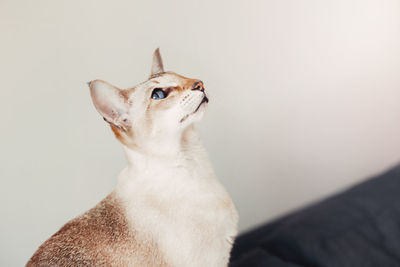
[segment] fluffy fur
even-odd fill
[[[147,81],[132,88],[122,90],[98,79],[90,83],[91,96],[95,107],[110,125],[117,139],[122,143],[128,159],[128,166],[121,172],[115,190],[95,207],[82,215],[70,221],[40,247],[26,265],[29,266],[227,266],[233,241],[237,233],[237,213],[229,195],[216,179],[204,149],[192,124],[201,119],[208,101],[202,81],[187,78],[172,72],[164,72],[162,61],[158,49],[154,52],[151,76]],[[168,97],[162,99],[152,99],[152,91],[157,88],[163,90]]]

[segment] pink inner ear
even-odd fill
[[[124,120],[127,120],[126,115],[128,111],[128,106],[125,100],[125,98],[120,89],[106,82],[100,80],[96,80],[90,83],[90,87],[92,100],[98,112],[103,116],[105,120],[119,127],[123,127]]]

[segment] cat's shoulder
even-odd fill
[[[71,260],[76,265],[110,265],[109,261],[115,259],[115,248],[118,247],[118,253],[126,253],[134,247],[134,234],[127,221],[120,202],[113,192],[93,208],[81,215],[73,219],[67,223],[44,243],[39,248],[29,261],[27,266],[60,266],[71,264]]]

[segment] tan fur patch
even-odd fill
[[[70,221],[42,245],[38,249],[29,261],[26,266],[133,266],[168,266],[160,253],[156,243],[150,239],[139,239],[131,226],[126,219],[125,212],[119,200],[113,192],[96,206],[82,215]]]
[[[129,147],[134,147],[134,145],[132,142],[132,138],[129,138],[129,136],[132,136],[132,130],[129,130],[129,132],[125,132],[124,130],[120,129],[117,127],[111,124],[110,125],[110,126],[116,138],[123,144]]]

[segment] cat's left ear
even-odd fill
[[[153,54],[153,58],[152,63],[151,72],[150,76],[160,73],[164,72],[164,69],[162,60],[161,55],[158,47],[154,52]]]
[[[128,116],[129,106],[128,102],[125,95],[122,90],[104,81],[100,80],[95,80],[89,83],[92,100],[96,109],[104,119],[106,121],[112,125],[120,129],[127,130],[130,128],[130,120]]]

